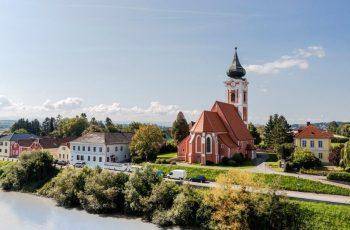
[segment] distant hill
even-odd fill
[[[331,122],[320,122],[318,123],[312,123],[312,125],[314,125],[319,128],[325,130],[327,129],[328,125]],[[293,124],[292,126],[291,124],[292,130],[297,130],[301,127],[303,127],[307,124]],[[350,122],[336,122],[340,125],[347,123],[350,123]]]
[[[15,120],[0,120],[0,131],[7,130],[15,123]]]

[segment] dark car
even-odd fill
[[[74,167],[79,168],[83,168],[85,166],[85,162],[78,162],[74,164]]]
[[[61,160],[59,160],[55,163],[58,165],[62,166],[66,166],[68,163],[68,162]]]
[[[190,178],[191,183],[192,182],[194,182],[205,183],[207,181],[205,177],[201,175],[196,177]]]

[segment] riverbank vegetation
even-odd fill
[[[202,229],[303,229],[309,227],[309,221],[321,228],[325,228],[329,222],[317,221],[321,214],[317,205],[308,207],[298,201],[291,201],[282,196],[277,196],[272,189],[266,194],[250,193],[249,188],[262,188],[260,184],[253,175],[241,170],[225,170],[226,173],[217,176],[218,187],[206,189],[198,189],[163,179],[151,165],[146,166],[130,175],[103,170],[99,168],[93,169],[86,168],[80,169],[69,167],[59,171],[52,166],[52,158],[45,152],[36,152],[29,155],[23,155],[18,163],[13,163],[8,170],[1,175],[1,186],[4,190],[21,191],[30,191],[40,195],[54,199],[58,205],[69,208],[75,207],[83,209],[90,213],[99,214],[119,214],[138,217],[163,227],[173,226],[194,227]],[[346,215],[342,207],[338,213],[345,221],[337,225],[340,229],[347,224],[345,219]],[[231,184],[241,184],[241,190],[235,190]]]

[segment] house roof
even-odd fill
[[[315,126],[313,125],[307,125],[296,134],[295,133],[295,138],[308,138],[325,139],[329,139],[333,137],[333,134],[329,132],[321,130]]]
[[[207,111],[203,111],[199,119],[192,128],[191,131],[194,132],[198,133],[201,132],[223,132],[227,133],[228,132],[219,116],[216,112]]]
[[[96,132],[92,132],[84,135],[70,142],[92,143],[97,144],[107,144],[107,145],[124,143],[127,144],[131,142],[131,139],[133,135],[132,133],[121,132],[117,133],[106,133]]]
[[[216,101],[211,110],[212,111],[217,113],[220,117],[224,124],[226,124],[226,128],[231,137],[235,138],[237,141],[248,140],[252,140],[254,139],[251,135],[246,125],[239,114],[237,109],[234,105],[222,102]]]
[[[32,139],[39,138],[36,135],[32,134],[10,134],[6,135],[0,138],[0,141],[15,141],[27,139]]]
[[[43,149],[46,149],[57,148],[62,145],[67,145],[67,143],[73,139],[75,138],[64,138],[46,137],[42,137],[44,138],[30,139],[26,139],[18,140],[17,142],[20,146],[25,147],[30,147],[34,142],[38,142]]]

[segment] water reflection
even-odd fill
[[[138,219],[129,219],[122,217],[105,217],[86,213],[86,212],[74,209],[69,210],[56,206],[52,200],[31,195],[13,192],[0,192],[0,229],[23,230],[71,230],[69,229],[78,230],[83,229],[89,230],[104,229],[102,230],[117,229],[126,229],[131,230],[135,229],[139,230],[158,229],[153,224],[145,223]]]

